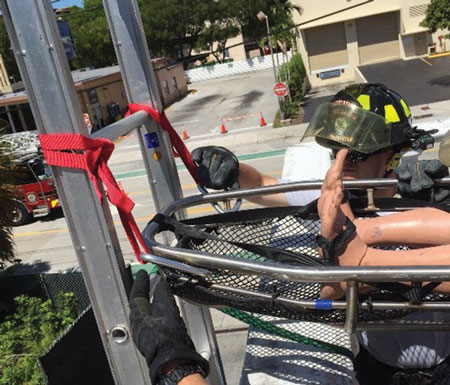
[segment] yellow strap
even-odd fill
[[[360,94],[357,99],[360,104],[361,104],[362,108],[370,111],[370,96],[366,94]]]
[[[400,102],[404,110],[405,114],[405,116],[408,118],[409,117],[411,113],[409,108],[405,101],[402,99],[400,99]]]
[[[392,122],[399,122],[400,120],[398,114],[393,105],[385,105],[384,110],[385,108],[385,117],[387,121]]]

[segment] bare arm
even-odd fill
[[[383,238],[383,231],[387,232],[382,243],[390,242],[404,244],[404,238],[410,243],[417,244],[441,242],[445,245],[402,251],[380,250],[369,247],[359,234],[367,231],[366,237],[371,234],[376,226],[369,226],[365,229],[358,228],[356,233],[350,238],[344,248],[336,251],[336,262],[342,266],[450,266],[450,244],[444,240],[449,237],[450,221],[450,214],[434,209],[427,208],[383,217],[375,218],[375,222],[382,230],[382,234],[377,238]],[[348,204],[340,204],[343,197],[342,172],[343,161],[347,154],[347,150],[341,150],[337,155],[336,162],[329,170],[322,187],[321,196],[318,202],[318,210],[321,221],[321,235],[329,240],[334,239],[339,231],[344,227],[344,213],[352,219]],[[338,298],[344,294],[345,282],[325,284],[320,295],[325,298]],[[444,282],[434,290],[450,295],[450,282]],[[442,237],[432,232],[445,233]]]
[[[433,246],[450,244],[450,213],[433,208],[423,208],[390,215],[373,218],[356,220],[354,222],[357,228],[358,235],[366,244],[371,245],[391,244],[396,245],[423,246]]]
[[[279,184],[278,179],[262,174],[254,168],[246,164],[241,163],[239,167],[239,182],[241,189],[247,189],[266,186]],[[288,204],[284,193],[277,194],[266,195],[262,196],[262,195],[248,198],[249,201],[262,205],[267,206],[287,206]]]

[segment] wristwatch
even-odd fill
[[[191,374],[195,374],[196,373],[200,374],[204,378],[206,378],[206,374],[202,368],[198,365],[182,365],[171,371],[167,374],[159,377],[157,381],[156,380],[156,385],[175,385],[179,383],[183,378]]]

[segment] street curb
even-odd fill
[[[298,125],[286,126],[278,128],[261,128],[260,130],[235,134],[231,133],[223,134],[224,135],[200,140],[193,140],[186,141],[186,145],[190,151],[198,147],[209,145],[215,145],[230,148],[240,147],[244,145],[255,144],[272,141],[285,140],[291,138],[298,138],[298,141],[302,137],[307,127],[307,123]]]

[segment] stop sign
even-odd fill
[[[287,93],[287,87],[286,83],[282,83],[282,82],[280,83],[276,83],[274,86],[274,91],[275,95],[280,96],[285,96]]]
[[[85,113],[84,112],[83,117],[84,121],[87,128],[88,126],[88,129],[91,125],[89,114]]]

